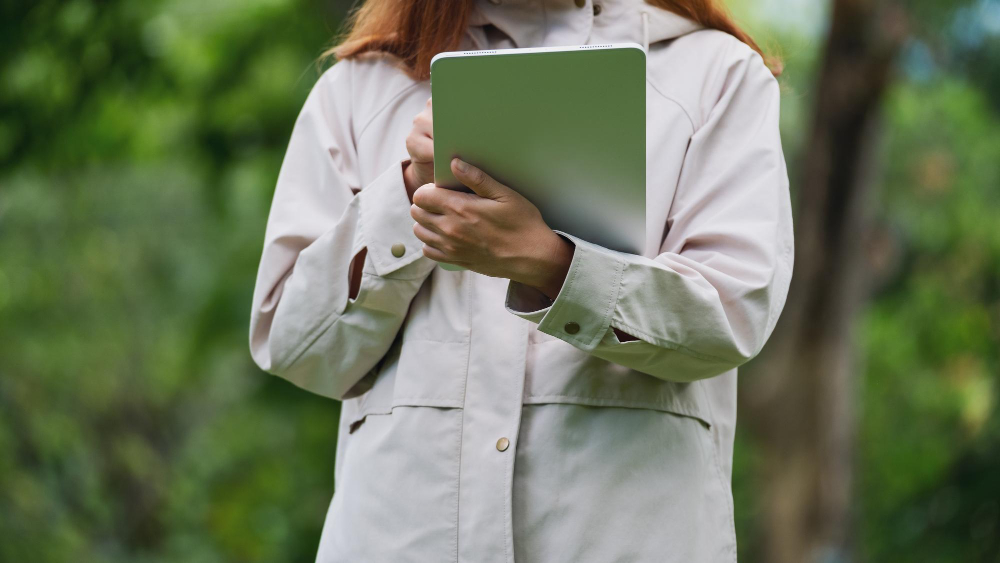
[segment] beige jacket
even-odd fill
[[[415,82],[385,59],[339,62],[319,79],[296,122],[274,196],[253,303],[250,342],[258,366],[315,393],[343,401],[335,473],[336,487],[319,550],[321,562],[707,562],[736,560],[730,477],[736,410],[736,368],[759,352],[779,317],[789,284],[793,247],[788,184],[778,130],[779,87],[758,55],[734,38],[635,0],[585,0],[480,0],[462,48],[483,49],[625,41],[647,44],[647,245],[643,255],[620,254],[578,239],[571,268],[558,298],[548,307],[532,289],[467,271],[445,271],[421,254],[401,174],[406,136],[430,94],[428,82]],[[359,296],[348,298],[348,265],[362,248],[368,249]],[[612,326],[641,340],[620,343]]]

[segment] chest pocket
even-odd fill
[[[372,379],[371,388],[363,394],[351,400],[352,404],[344,411],[349,417],[349,428],[351,432],[361,425],[367,416],[391,414],[393,408],[403,406],[413,406],[447,408],[459,408],[463,407],[468,357],[468,342],[443,343],[434,341],[406,340],[404,345],[402,337],[397,339],[379,367],[367,376]]]
[[[469,311],[471,283],[469,271],[449,271],[437,267],[414,298],[400,334],[401,340],[391,403],[392,407],[417,406],[447,408],[461,408],[464,403],[466,375],[468,370],[470,335]]]
[[[464,403],[465,385],[469,359],[468,291],[469,287],[469,272],[452,272],[437,268],[426,281],[412,301],[405,321],[392,345],[378,367],[361,382],[362,392],[344,412],[349,416],[349,429],[358,428],[368,415],[389,415],[394,407],[412,407],[461,408]]]

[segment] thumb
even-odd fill
[[[461,183],[468,187],[476,194],[484,198],[496,200],[501,198],[507,194],[511,190],[478,168],[467,163],[458,158],[454,158],[451,163],[452,172]]]

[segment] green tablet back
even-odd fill
[[[645,240],[645,52],[636,44],[442,53],[431,64],[435,177],[438,186],[462,189],[449,168],[452,157],[461,157],[514,189],[538,206],[550,227],[615,250],[642,254]]]

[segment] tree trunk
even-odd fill
[[[852,561],[852,490],[855,386],[857,374],[854,327],[857,314],[865,299],[864,250],[866,227],[864,210],[876,168],[881,104],[890,81],[892,63],[903,35],[901,12],[879,0],[834,0],[831,26],[819,72],[811,130],[797,183],[796,228],[796,262],[792,286],[783,316],[763,355],[744,371],[741,409],[746,413],[753,440],[763,457],[759,530],[762,538],[760,560],[769,563],[808,563]]]

